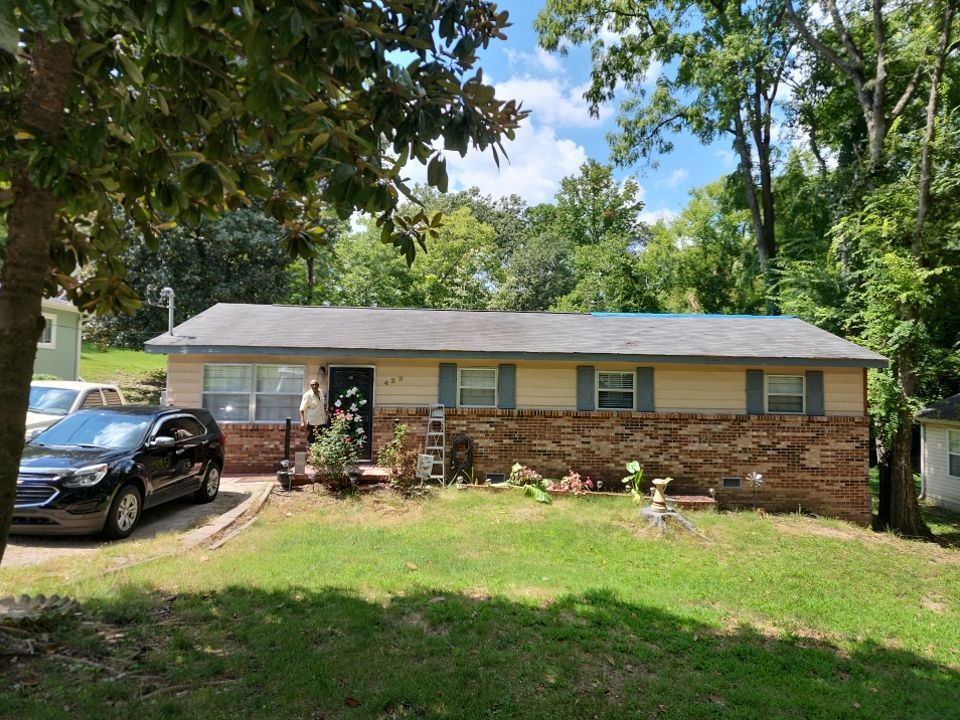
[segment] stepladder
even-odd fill
[[[433,458],[432,466],[430,471],[429,478],[438,481],[442,484],[446,485],[445,438],[445,410],[444,405],[430,405],[427,421],[424,454],[429,455]]]

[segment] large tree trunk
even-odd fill
[[[20,459],[23,447],[30,381],[39,337],[44,325],[41,309],[44,281],[49,264],[51,238],[59,202],[51,189],[35,187],[24,165],[15,168],[12,186],[14,201],[8,216],[8,237],[5,260],[0,277],[0,382],[0,563],[3,556],[12,517]],[[55,147],[60,137],[62,117],[73,61],[73,47],[65,42],[49,43],[38,37],[36,41],[19,124],[42,142]]]
[[[890,526],[891,480],[891,457],[887,447],[878,435],[875,441],[878,475],[878,510],[875,528],[881,530]]]
[[[920,514],[913,473],[912,455],[913,419],[909,400],[917,396],[916,364],[913,349],[909,343],[900,349],[894,360],[897,371],[897,377],[902,393],[900,418],[891,442],[889,526],[907,536],[931,538],[931,534]],[[914,315],[906,306],[902,311],[905,316]]]

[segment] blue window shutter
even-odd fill
[[[448,408],[452,408],[457,406],[457,365],[452,363],[439,363],[439,370],[438,402]]]
[[[595,394],[594,390],[595,374],[593,366],[577,366],[577,410],[595,410]]]
[[[636,370],[636,411],[654,412],[654,369],[651,367],[638,367]]]
[[[764,373],[760,370],[746,370],[746,410],[748,414],[755,415],[764,414],[765,409],[764,394]]]
[[[822,416],[825,414],[824,409],[824,383],[822,371],[806,371],[806,414],[812,416]]]
[[[501,364],[498,368],[498,407],[504,409],[516,409],[516,366],[512,364]]]

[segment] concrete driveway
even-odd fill
[[[251,505],[275,483],[269,476],[224,476],[215,502],[204,504],[195,503],[188,496],[145,511],[132,534],[124,540],[107,541],[98,536],[54,536],[10,535],[3,559],[3,567],[24,567],[38,565],[52,559],[78,557],[97,552],[100,548],[121,546],[131,542],[150,539],[158,535],[173,533],[176,540],[189,545],[194,545],[223,530],[238,518],[255,511]]]

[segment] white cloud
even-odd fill
[[[517,132],[516,140],[505,145],[510,161],[502,157],[498,168],[490,151],[482,153],[470,150],[464,158],[454,152],[446,153],[450,191],[457,191],[476,186],[484,193],[496,198],[513,194],[521,196],[530,205],[551,201],[559,187],[559,181],[567,176],[576,174],[587,158],[586,150],[571,139],[560,137],[552,127],[539,127],[528,119]],[[426,183],[426,168],[415,161],[405,167],[404,174],[414,183]]]
[[[729,170],[735,168],[737,164],[737,157],[733,150],[727,149],[720,149],[715,151],[714,155],[719,159],[724,167]]]
[[[689,172],[683,168],[679,168],[670,173],[670,175],[662,182],[665,186],[671,189],[675,189],[688,178]]]
[[[667,208],[662,208],[655,210],[642,212],[638,215],[640,220],[648,224],[654,224],[659,221],[668,222],[676,218],[679,214],[677,211]]]
[[[663,63],[658,60],[652,60],[645,73],[642,80],[642,84],[648,87],[652,87],[663,73]]]
[[[522,66],[524,72],[529,73],[536,69],[543,70],[550,73],[560,73],[563,69],[562,60],[557,56],[539,47],[533,52],[525,52],[510,48],[505,48],[504,51],[511,66],[517,65]]]
[[[612,110],[602,106],[599,119],[590,116],[587,101],[582,97],[590,83],[570,88],[560,79],[537,78],[529,76],[513,77],[506,81],[496,84],[497,97],[515,99],[521,102],[524,109],[531,110],[533,118],[542,125],[583,127],[595,125],[603,122]]]

